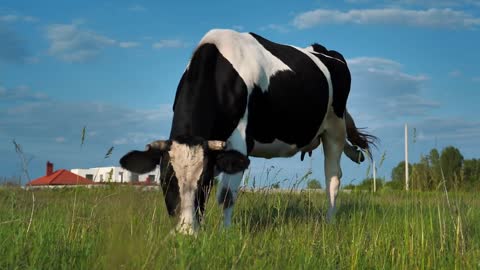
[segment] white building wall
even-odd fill
[[[71,172],[81,176],[92,180],[95,182],[111,182],[120,183],[141,182],[145,182],[149,177],[153,179],[154,182],[159,183],[160,171],[158,165],[155,170],[145,174],[136,174],[129,171],[120,167],[111,167],[101,167],[81,169],[70,169]]]

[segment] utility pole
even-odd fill
[[[375,160],[373,160],[373,191],[375,194],[376,190],[376,169]]]
[[[408,127],[406,122],[405,125],[405,187],[407,192],[409,189],[409,174],[408,157]]]

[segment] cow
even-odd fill
[[[356,128],[353,119],[345,108],[350,89],[351,77],[346,61],[341,54],[316,43],[306,48],[274,43],[254,33],[241,33],[231,30],[215,29],[208,32],[198,44],[179,82],[173,105],[173,119],[169,139],[149,143],[145,151],[130,151],[119,160],[122,167],[136,173],[145,173],[160,165],[161,173],[160,181],[169,215],[179,217],[176,230],[182,233],[193,234],[197,232],[205,209],[205,204],[217,173],[221,173],[216,197],[219,204],[223,206],[224,227],[230,226],[233,208],[235,204],[244,170],[249,167],[249,156],[266,158],[291,157],[300,151],[303,156],[322,144],[325,158],[324,163],[329,208],[327,212],[327,221],[334,217],[337,193],[342,175],[340,164],[342,152],[358,164],[365,159],[362,151],[370,155],[370,148],[376,138]]]

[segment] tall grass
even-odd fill
[[[220,207],[211,199],[208,204],[204,223],[197,237],[169,234],[176,221],[168,217],[160,191],[143,191],[129,187],[111,187],[102,189],[86,189],[42,190],[35,191],[35,208],[32,216],[32,193],[19,189],[0,189],[0,269],[223,269],[228,268],[247,269],[480,269],[480,199],[476,194],[464,193],[449,194],[449,205],[443,193],[364,193],[340,194],[336,219],[332,224],[326,223],[324,219],[327,208],[325,195],[320,193],[241,193],[234,215],[232,228],[224,230]]]

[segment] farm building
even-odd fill
[[[86,185],[90,185],[94,184],[94,182],[81,176],[64,169],[59,169],[61,170],[54,171],[54,167],[53,163],[47,161],[46,170],[46,175],[39,178],[33,180],[26,184],[27,187],[34,187],[61,186],[65,186]]]
[[[120,167],[111,166],[109,167],[102,167],[78,169],[72,169],[71,172],[78,175],[91,180],[97,183],[155,183],[159,182],[160,171],[158,165],[155,170],[145,174],[139,174],[133,173],[127,170]]]

